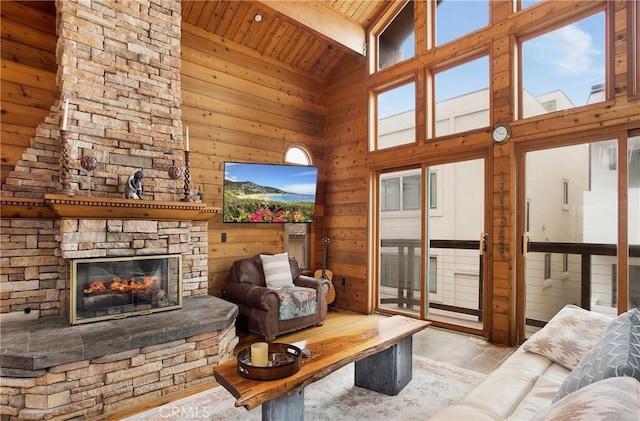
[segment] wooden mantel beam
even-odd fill
[[[337,43],[344,47],[361,55],[365,55],[365,51],[364,47],[366,39],[366,31],[359,23],[346,17],[322,1],[289,1],[267,0],[257,0],[257,2],[267,7],[288,20],[292,20],[307,27],[315,33],[324,38]]]

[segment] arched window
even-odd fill
[[[285,159],[284,159],[286,163],[290,163],[304,165],[312,165],[311,158],[307,150],[300,146],[294,146],[289,147],[285,153]]]

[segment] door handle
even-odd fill
[[[488,235],[485,233],[481,233],[480,235],[479,250],[479,254],[482,255],[487,252],[487,245]]]
[[[522,238],[522,253],[524,257],[527,257],[529,245],[529,234],[528,232],[524,232]]]

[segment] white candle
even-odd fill
[[[67,130],[67,126],[68,110],[69,101],[70,100],[66,99],[65,104],[63,116],[62,126],[62,130]]]
[[[258,367],[266,367],[268,364],[268,343],[264,342],[257,342],[251,345],[251,365]]]
[[[189,128],[187,125],[186,130],[186,144],[185,149],[188,153],[189,149],[190,151],[189,146]]]

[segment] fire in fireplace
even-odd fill
[[[181,308],[182,304],[182,255],[155,255],[146,256],[80,259],[71,260],[71,307],[70,316],[72,324],[77,324],[144,314]]]

